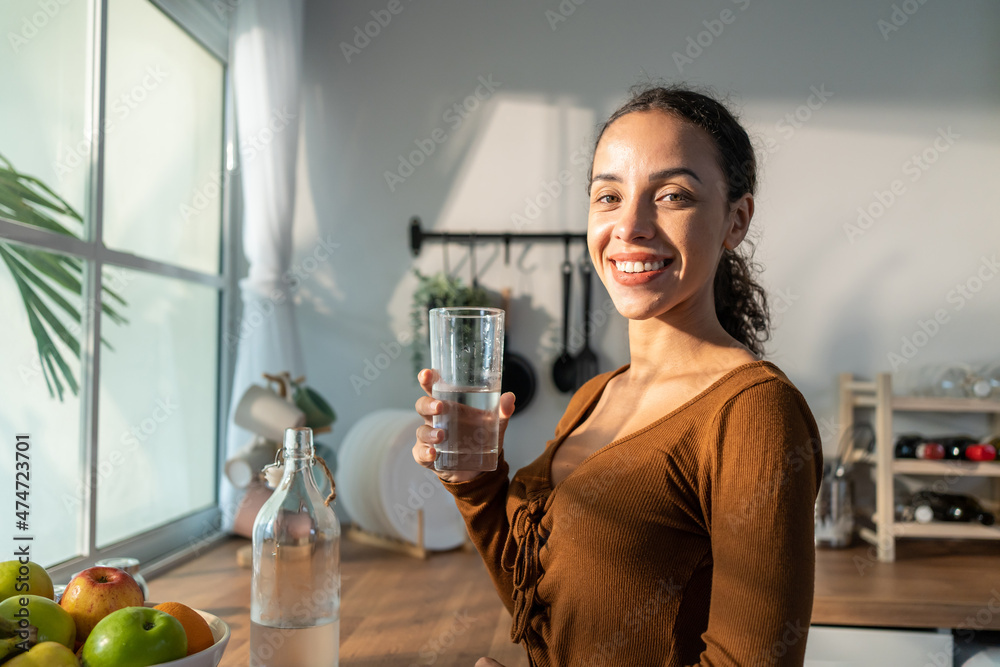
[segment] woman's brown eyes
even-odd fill
[[[688,201],[689,197],[681,193],[668,193],[661,196],[660,199],[665,201],[678,202]],[[617,195],[607,194],[598,197],[595,199],[595,203],[615,203],[621,200]]]

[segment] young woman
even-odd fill
[[[532,666],[614,665],[802,665],[811,614],[814,570],[813,509],[823,467],[817,428],[804,398],[777,366],[760,358],[769,327],[765,294],[739,250],[754,213],[756,162],[748,134],[719,101],[687,89],[657,87],[638,91],[606,121],[597,139],[590,175],[589,255],[619,313],[628,319],[630,364],[592,379],[574,395],[541,456],[508,481],[508,466],[502,460],[496,471],[437,473],[455,499],[500,595],[513,617],[512,640],[524,645]],[[417,462],[431,468],[442,433],[430,425],[443,406],[430,396],[434,372],[426,369],[417,376],[426,393],[415,405],[427,423],[419,428],[413,452]],[[501,435],[516,406],[510,393],[501,396]]]

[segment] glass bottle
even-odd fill
[[[933,521],[954,522],[978,522],[987,526],[993,525],[995,520],[994,515],[983,508],[976,499],[966,495],[941,493],[926,490],[915,493],[911,501],[912,513],[915,521],[919,523],[929,523]]]
[[[313,476],[313,467],[316,462],[311,428],[290,428],[285,431],[283,475],[273,494],[261,508],[254,522],[251,605],[250,667],[337,667],[339,658],[340,568],[339,550],[340,526],[333,509],[326,504]]]

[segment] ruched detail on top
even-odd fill
[[[503,551],[502,566],[513,575],[513,605],[511,639],[513,643],[521,643],[529,624],[532,609],[538,602],[536,595],[538,581],[541,574],[539,563],[539,551],[541,544],[539,533],[539,525],[544,512],[545,497],[538,493],[525,504],[518,507],[514,513]]]

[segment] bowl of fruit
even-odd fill
[[[178,667],[217,667],[230,638],[230,629],[224,621],[209,613],[193,609],[179,602],[152,603],[145,600],[141,588],[126,571],[111,567],[91,567],[75,575],[56,601],[51,579],[44,569],[32,562],[8,561],[0,564],[0,661],[6,667],[110,667],[127,664],[136,667],[158,665]]]

